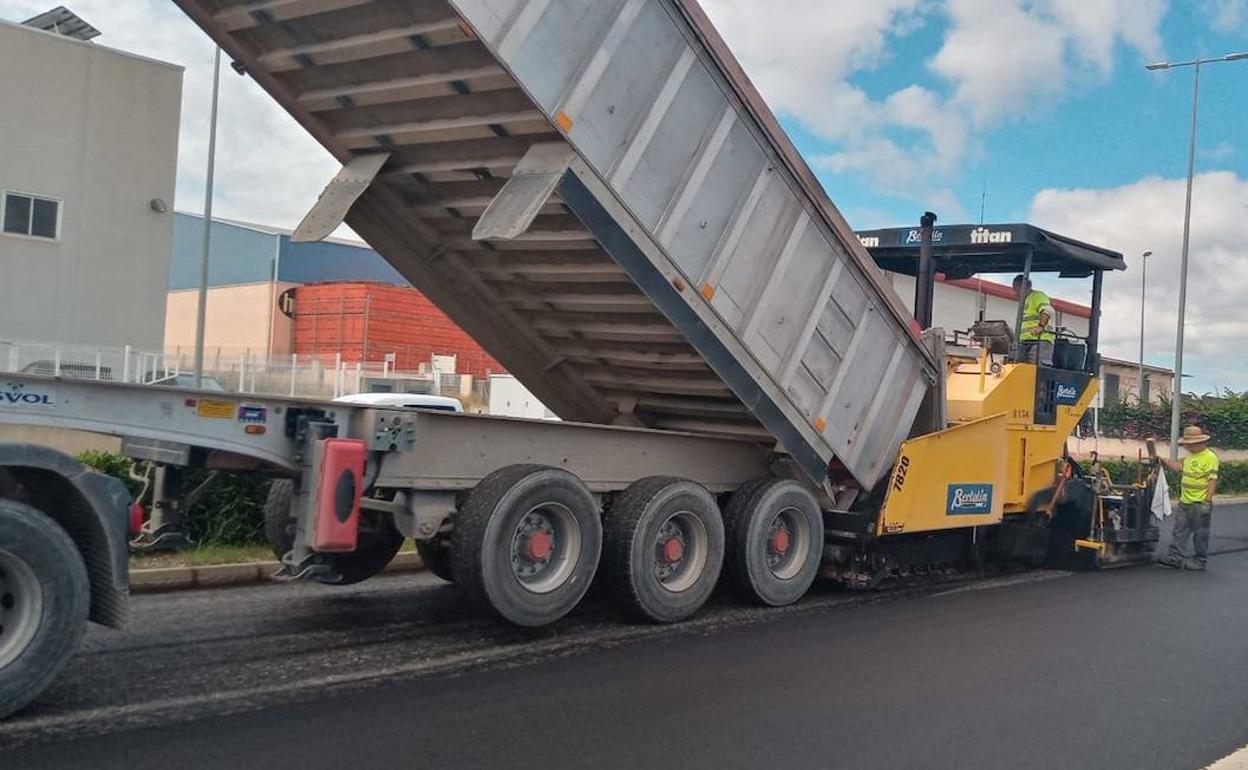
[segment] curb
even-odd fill
[[[135,594],[154,593],[170,591],[250,585],[281,582],[271,577],[281,566],[275,561],[236,564],[130,570],[130,593]],[[422,571],[424,566],[417,552],[398,553],[384,571],[384,573]]]

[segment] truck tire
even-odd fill
[[[488,607],[504,619],[519,626],[534,627],[551,624],[569,613],[582,599],[593,581],[602,548],[602,524],[595,500],[583,483],[571,473],[557,468],[519,464],[491,473],[476,486],[457,513],[451,541],[451,570],[458,585],[477,602]]]
[[[90,585],[82,556],[68,534],[52,519],[35,508],[11,500],[0,500],[0,719],[23,707],[50,686],[76,650],[86,627],[90,602]]]
[[[448,582],[454,583],[450,545],[445,538],[440,537],[429,540],[415,540],[416,549],[426,569],[439,578]]]
[[[694,482],[665,477],[651,477],[634,483],[614,501],[606,517],[605,528],[604,561],[608,583],[614,596],[631,612],[651,622],[672,623],[689,618],[703,606],[713,592],[723,564],[725,536],[722,519],[716,502],[707,490]]]
[[[388,566],[400,549],[405,539],[394,524],[390,514],[376,511],[362,511],[359,545],[355,551],[343,553],[322,553],[317,555],[321,562],[330,566],[334,575],[313,577],[318,582],[333,585],[350,585],[358,583],[380,574]]]
[[[766,606],[784,606],[797,601],[807,592],[817,576],[822,556],[824,531],[822,513],[814,495],[800,483],[786,479],[768,479],[747,484],[733,495],[725,511],[727,537],[726,576],[739,593],[749,601]]]
[[[279,478],[273,480],[270,484],[264,507],[264,532],[267,541],[279,561],[293,549],[296,523],[291,511],[295,492],[295,482],[290,479]]]

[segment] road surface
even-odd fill
[[[0,725],[0,768],[387,768],[716,767],[1200,768],[1248,743],[1248,551],[1248,506],[1226,506],[1216,514],[1213,568],[1204,575],[1141,567],[1090,575],[1043,571],[866,595],[822,587],[799,606],[777,611],[746,609],[723,599],[691,623],[667,628],[629,624],[597,601],[553,629],[535,632],[503,627],[463,607],[454,588],[425,575],[385,577],[351,589],[303,585],[190,592],[136,598],[132,628],[125,634],[94,629],[66,677],[26,712]]]

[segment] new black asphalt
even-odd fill
[[[1087,575],[1042,571],[876,594],[857,594],[822,586],[797,607],[779,611],[742,608],[723,598],[692,622],[671,629],[632,624],[598,601],[552,629],[527,633],[503,626],[465,607],[455,589],[429,576],[398,575],[346,589],[305,585],[193,592],[136,597],[133,627],[123,634],[95,629],[64,679],[28,710],[0,725],[0,768],[386,768],[715,767],[1200,768],[1248,743],[1248,551],[1248,506],[1223,506],[1215,516],[1215,556],[1206,574],[1140,567]]]

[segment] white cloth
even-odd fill
[[[1152,513],[1159,519],[1163,521],[1172,514],[1172,506],[1169,493],[1167,480],[1164,471],[1159,472],[1151,508]]]

